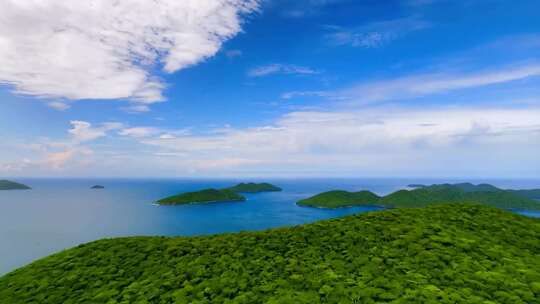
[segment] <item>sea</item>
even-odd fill
[[[105,238],[132,236],[183,236],[206,235],[298,225],[315,221],[382,209],[378,207],[354,207],[331,210],[296,206],[298,200],[325,191],[339,189],[354,191],[369,190],[382,195],[401,189],[406,189],[408,184],[415,183],[429,184],[451,182],[489,183],[502,188],[523,189],[540,188],[540,180],[517,179],[513,180],[402,179],[392,178],[370,179],[366,178],[328,179],[319,178],[305,179],[135,179],[106,179],[102,178],[82,179],[49,179],[13,178],[12,180],[31,186],[32,190],[18,190],[0,191],[0,276],[38,259],[79,244]],[[159,206],[155,204],[158,199],[183,192],[232,186],[239,182],[264,182],[272,183],[283,188],[282,192],[246,194],[247,202],[218,203],[175,206]],[[520,210],[513,211],[527,216],[540,217],[540,213]],[[89,189],[94,185],[104,185],[105,189]]]

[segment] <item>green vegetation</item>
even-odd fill
[[[24,190],[31,189],[31,188],[23,184],[7,180],[0,180],[0,190]]]
[[[92,186],[91,189],[104,189],[105,187],[101,185],[94,185],[96,186]]]
[[[525,190],[506,190],[526,198],[540,200],[540,189],[531,189],[527,190],[523,189]]]
[[[139,237],[100,240],[49,256],[0,278],[0,297],[3,303],[17,304],[42,303],[291,303],[479,303],[537,303],[540,298],[540,220],[517,215],[503,210],[479,205],[453,204],[423,208],[397,209],[373,212],[289,228],[191,238]]]
[[[282,189],[274,185],[267,183],[241,183],[237,185],[226,189],[239,193],[250,193],[267,192],[271,192],[282,191]]]
[[[318,194],[310,198],[298,201],[297,204],[301,206],[306,206],[324,208],[335,208],[355,206],[362,205],[374,205],[378,204],[380,197],[373,193],[369,191],[350,192],[346,191],[338,190],[330,191]]]
[[[219,190],[215,189],[205,189],[200,191],[192,192],[188,192],[165,198],[158,201],[159,204],[164,205],[179,205],[183,204],[204,203],[218,202],[241,201],[245,201],[245,197],[242,196],[233,191],[226,189]]]
[[[434,204],[463,202],[480,203],[490,206],[508,209],[540,210],[540,203],[513,191],[502,190],[487,184],[474,185],[466,183],[453,185],[449,184],[434,185],[421,187],[413,190],[400,190],[383,197],[376,197],[373,193],[371,197],[366,194],[365,196],[355,197],[359,193],[371,193],[369,192],[359,192],[333,191],[322,193],[312,197],[299,201],[298,205],[315,207],[334,208],[359,205],[377,205],[389,207],[403,208],[412,207],[422,207]]]
[[[428,186],[421,184],[411,184],[407,186],[414,188],[427,188],[431,189],[450,188],[456,188],[465,192],[489,192],[504,191],[511,192],[515,194],[527,198],[540,200],[540,189],[522,189],[518,190],[508,189],[502,189],[489,184],[480,184],[476,185],[469,183],[458,183],[456,184],[436,184]]]

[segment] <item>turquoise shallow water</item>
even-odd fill
[[[297,179],[267,180],[283,188],[284,192],[248,194],[246,202],[179,206],[153,206],[156,200],[176,193],[210,187],[226,187],[245,180],[123,179],[29,179],[19,178],[14,180],[30,185],[33,190],[23,191],[0,191],[0,275],[30,262],[36,259],[78,244],[106,237],[145,235],[190,236],[249,230],[255,230],[299,224],[356,213],[376,210],[376,207],[361,207],[330,210],[300,207],[295,205],[296,200],[330,189],[360,190],[367,189],[382,195],[405,187],[410,183],[425,183],[458,182],[459,180],[393,179]],[[504,188],[540,188],[540,180],[483,180],[474,182],[488,182]],[[89,189],[96,184],[104,185],[107,189],[99,190]],[[526,215],[540,217],[540,213],[515,211]]]

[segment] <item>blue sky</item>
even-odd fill
[[[0,176],[142,176],[254,177],[336,176],[509,177],[540,178],[540,40],[539,1],[443,0],[357,1],[335,0],[267,1],[242,0],[164,1],[142,3],[98,1],[72,4],[54,0],[38,5],[29,1],[4,1],[0,6],[0,152]]]

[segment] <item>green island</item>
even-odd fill
[[[175,205],[192,204],[201,203],[224,202],[241,201],[245,201],[245,197],[233,191],[226,189],[205,189],[203,190],[183,193],[165,198],[158,201],[157,203],[161,205]]]
[[[471,183],[459,183],[455,184],[435,184],[431,185],[415,184],[411,184],[407,187],[416,188],[429,188],[427,189],[447,188],[452,187],[467,192],[492,192],[505,191],[513,193],[526,198],[540,200],[540,189],[521,189],[517,190],[511,189],[502,189],[489,184],[481,184],[475,185]]]
[[[332,208],[349,207],[359,205],[374,205],[378,204],[380,197],[373,193],[369,191],[350,192],[341,190],[330,191],[321,193],[310,198],[298,201],[297,204],[301,206],[305,206],[325,208]]]
[[[0,180],[0,190],[26,190],[31,189],[29,186],[19,183],[7,180]]]
[[[276,186],[269,183],[240,183],[236,185],[226,189],[239,193],[250,193],[269,192],[273,192],[282,191],[282,189],[281,188]]]
[[[292,227],[261,231],[198,237],[137,237],[106,239],[84,244],[39,260],[0,278],[0,300],[9,304],[45,303],[301,303],[312,304],[327,303],[537,303],[540,296],[540,219],[529,218],[496,208],[472,204],[444,204],[420,208],[394,209],[372,212]]]
[[[298,205],[303,206],[326,208],[333,208],[368,205],[374,205],[395,208],[423,207],[433,204],[464,202],[478,203],[490,206],[507,209],[540,210],[540,202],[525,196],[515,190],[503,190],[487,184],[474,185],[467,183],[461,184],[443,184],[420,187],[412,190],[400,190],[382,197],[377,197],[373,194],[369,197],[356,197],[357,193],[364,193],[367,191],[356,192],[336,191],[332,191],[321,193],[309,198],[297,202]]]

